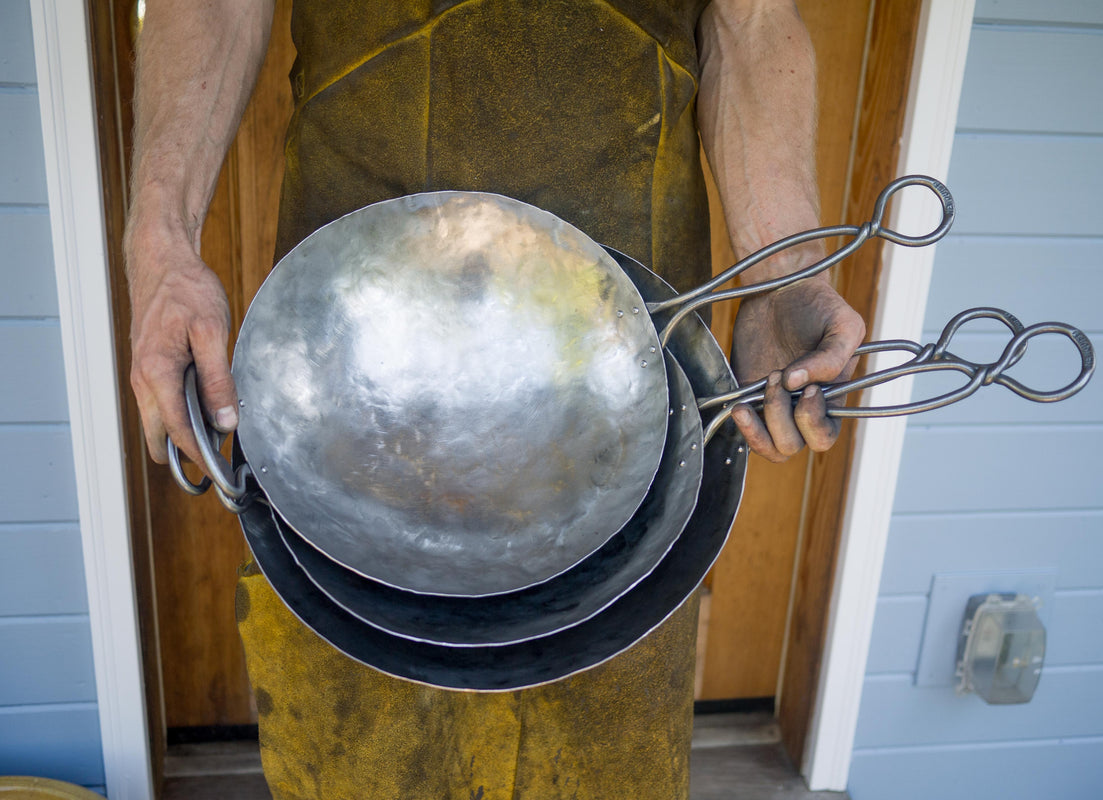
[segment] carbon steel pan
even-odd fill
[[[327,225],[299,244],[273,271],[250,306],[237,342],[232,370],[242,404],[238,434],[246,458],[268,500],[302,537],[345,568],[392,587],[434,595],[483,596],[513,591],[550,579],[597,550],[631,518],[646,494],[660,462],[666,433],[667,381],[657,336],[641,297],[613,259],[581,232],[547,212],[499,195],[440,191],[367,206]]]
[[[258,566],[289,609],[313,631],[349,657],[385,673],[416,682],[443,688],[489,691],[519,689],[555,681],[600,664],[630,647],[659,625],[692,594],[719,553],[737,509],[742,490],[741,474],[743,466],[735,434],[726,427],[707,445],[703,492],[688,529],[651,574],[602,612],[580,624],[550,636],[499,647],[451,647],[397,637],[367,625],[330,601],[299,569],[281,539],[267,503],[255,501],[239,518]]]
[[[733,425],[724,426],[705,448],[702,486],[697,505],[685,530],[654,570],[604,610],[581,623],[551,635],[504,646],[453,647],[401,638],[367,625],[329,600],[304,574],[282,542],[274,516],[265,503],[254,503],[239,518],[258,565],[285,604],[312,630],[348,656],[384,673],[437,687],[486,691],[513,690],[551,682],[598,665],[623,651],[657,627],[692,594],[718,556],[739,507],[746,469],[747,449]],[[669,346],[674,353],[685,348],[682,362],[696,394],[709,394],[731,390],[735,384],[724,356],[704,325],[694,317]],[[641,287],[650,286],[656,297],[674,296],[665,283],[626,256],[612,254]],[[235,464],[241,461],[240,449],[235,451]]]
[[[663,458],[648,495],[632,519],[600,549],[564,573],[535,586],[506,594],[483,598],[439,597],[402,591],[359,576],[328,559],[294,533],[275,515],[281,538],[304,573],[333,602],[357,618],[388,633],[410,639],[459,647],[510,644],[552,634],[577,624],[600,612],[654,569],[686,525],[696,504],[703,470],[702,426],[691,384],[674,357],[667,352],[667,374],[670,381],[671,412]]]

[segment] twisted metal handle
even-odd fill
[[[907,375],[947,370],[963,373],[968,379],[959,388],[925,400],[885,407],[828,407],[827,415],[839,418],[862,418],[900,416],[925,412],[949,405],[973,394],[983,386],[998,384],[1026,399],[1036,402],[1057,402],[1073,396],[1087,385],[1095,369],[1094,350],[1086,335],[1074,326],[1058,322],[1045,322],[1026,327],[1011,313],[997,308],[973,308],[959,313],[948,322],[936,342],[923,345],[907,340],[889,340],[864,344],[857,349],[856,356],[876,352],[900,351],[912,354],[912,358],[901,365],[877,371],[847,382],[822,386],[825,399],[832,400],[850,392],[882,384]],[[1077,347],[1082,367],[1076,378],[1063,387],[1048,391],[1031,388],[1005,373],[1025,356],[1029,340],[1044,334],[1058,334],[1066,337]],[[999,358],[990,363],[978,363],[956,356],[948,350],[952,338],[968,322],[982,318],[999,320],[1013,333]],[[725,407],[707,426],[705,436],[706,443],[728,418],[731,404],[745,403],[761,411],[764,399],[765,378],[728,393],[699,401],[701,411],[717,406]],[[800,391],[792,393],[794,404],[800,396]]]
[[[233,513],[240,514],[255,500],[256,493],[248,491],[246,480],[252,473],[248,465],[244,463],[235,471],[219,450],[226,436],[207,426],[199,400],[196,368],[194,364],[189,364],[184,373],[184,394],[189,420],[201,454],[207,474],[199,483],[193,483],[183,471],[178,449],[170,437],[166,437],[170,470],[178,485],[187,493],[193,495],[203,494],[213,483],[220,502]]]
[[[695,289],[662,302],[647,303],[647,309],[653,316],[677,308],[660,333],[660,342],[665,347],[675,325],[698,308],[717,302],[775,290],[820,273],[850,256],[872,237],[882,238],[897,244],[913,247],[925,246],[938,241],[950,230],[956,212],[953,198],[947,187],[935,178],[922,175],[909,175],[898,178],[887,185],[878,196],[870,220],[859,225],[842,225],[819,228],[791,235],[754,253]],[[784,250],[796,245],[837,236],[853,237],[851,241],[823,259],[799,271],[774,279],[722,291],[714,291],[749,268]],[[910,186],[924,186],[935,194],[941,206],[942,216],[937,226],[926,234],[914,236],[901,233],[885,226],[883,220],[889,200],[897,191]]]

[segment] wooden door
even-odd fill
[[[234,616],[234,598],[237,570],[248,554],[237,520],[222,507],[212,492],[197,499],[181,493],[166,469],[150,469],[149,484],[157,591],[156,598],[167,727],[224,726],[250,724],[256,719]],[[295,53],[290,40],[290,1],[278,2],[270,48],[253,97],[225,162],[203,231],[201,256],[220,277],[229,295],[234,341],[246,309],[272,266],[282,168],[284,132],[292,108],[288,76]]]
[[[811,463],[807,450],[783,464],[773,464],[755,456],[750,460],[743,502],[729,540],[707,583],[707,624],[701,632],[698,699],[766,698],[775,696],[784,645],[792,585]],[[798,4],[817,53],[820,120],[817,160],[823,225],[842,223],[846,190],[851,167],[856,111],[860,93],[869,19],[874,0],[840,0],[830,3],[803,0]],[[720,213],[713,213],[713,272],[719,272],[734,261]],[[727,304],[714,310],[713,333],[728,351],[736,304]]]
[[[131,59],[125,35],[131,7],[108,2],[93,5],[94,53],[101,118],[101,136],[117,326],[121,386],[123,390],[137,571],[143,599],[143,634],[147,649],[147,686],[163,685],[164,719],[159,720],[152,700],[153,728],[243,725],[255,720],[233,615],[235,572],[246,552],[237,523],[212,497],[190,498],[173,484],[167,470],[148,464],[142,449],[137,413],[126,382],[128,313],[120,252],[130,125]],[[783,674],[785,686],[800,685],[790,723],[803,738],[822,637],[850,446],[847,434],[831,454],[813,458],[805,454],[779,466],[753,458],[743,506],[729,544],[708,581],[707,624],[702,630],[699,696],[704,699],[773,697]],[[820,78],[819,173],[825,223],[860,220],[894,164],[899,121],[880,129],[870,123],[887,108],[866,105],[873,96],[898,115],[903,107],[919,0],[839,0],[829,3],[801,0],[800,6],[817,48]],[[269,56],[220,180],[204,232],[202,254],[228,287],[235,327],[271,265],[284,126],[291,107],[287,76],[294,55],[289,36],[290,0],[279,0]],[[843,293],[869,318],[876,279],[876,254],[838,273]],[[732,263],[724,230],[713,233],[716,268]],[[718,339],[730,341],[731,309],[714,313]],[[879,64],[887,80],[869,75],[868,63]]]

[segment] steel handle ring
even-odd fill
[[[198,483],[192,482],[184,472],[178,449],[170,436],[166,436],[166,444],[170,471],[175,481],[181,489],[190,495],[197,496],[204,494],[210,487],[213,481],[205,474]]]
[[[1051,322],[1035,324],[1017,334],[1008,344],[1001,359],[989,369],[988,381],[1002,385],[1025,399],[1035,402],[1058,402],[1073,396],[1083,389],[1091,379],[1095,369],[1095,356],[1093,347],[1087,336],[1079,329],[1063,323]],[[1081,360],[1081,368],[1077,377],[1070,383],[1058,389],[1047,391],[1036,390],[1005,374],[1004,371],[1017,362],[1025,349],[1027,340],[1046,333],[1060,334],[1070,340],[1076,347]]]
[[[927,175],[906,175],[893,181],[878,195],[871,221],[874,235],[900,245],[912,247],[926,246],[942,239],[951,227],[956,213],[955,202],[948,188],[940,181]],[[917,236],[904,234],[884,226],[882,223],[888,202],[893,194],[908,186],[922,186],[931,190],[937,197],[941,207],[942,217],[935,229],[925,235]]]
[[[239,501],[245,494],[245,481],[242,472],[235,474],[227,460],[218,452],[218,448],[224,438],[222,434],[207,426],[199,401],[196,368],[194,362],[186,368],[184,377],[185,399],[189,419],[205,469],[220,493]]]

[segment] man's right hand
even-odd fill
[[[185,408],[183,378],[186,367],[194,362],[197,368],[200,399],[208,417],[218,430],[229,433],[236,427],[238,402],[227,356],[230,322],[228,301],[220,280],[197,255],[194,247],[185,235],[136,229],[128,232],[126,252],[132,308],[132,348],[131,385],[136,395],[150,456],[158,463],[167,463],[166,433],[189,458],[203,465]]]
[[[237,425],[237,400],[226,353],[231,318],[223,285],[198,256],[200,231],[224,160],[263,63],[273,16],[274,0],[215,0],[203,3],[149,3],[136,45],[133,158],[125,250],[133,318],[131,381],[138,403],[150,455],[159,463],[167,462],[166,433],[192,461],[201,458],[185,412],[183,377],[187,364],[196,363],[201,403],[217,428],[227,432]]]

